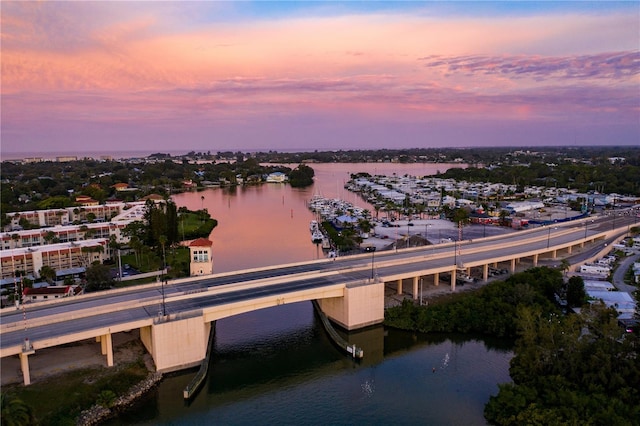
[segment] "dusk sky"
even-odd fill
[[[1,149],[4,154],[13,152],[172,151],[278,151],[435,147],[582,145],[640,145],[640,2],[303,2],[142,2],[104,1],[22,2],[1,1]]]

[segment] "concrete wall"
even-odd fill
[[[210,323],[204,323],[202,315],[185,319],[174,319],[154,324],[146,330],[141,328],[140,333],[142,341],[153,357],[157,372],[164,372],[174,371],[199,365],[205,357],[210,327]]]
[[[384,282],[374,282],[357,285],[349,285],[345,288],[343,297],[337,297],[318,300],[321,309],[331,320],[348,330],[352,330],[383,322],[384,318]]]

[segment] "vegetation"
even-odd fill
[[[433,303],[428,307],[420,307],[407,300],[400,306],[388,309],[385,316],[385,324],[392,327],[423,332],[448,332],[481,333],[510,338],[517,337],[517,326],[516,322],[518,307],[523,306],[535,307],[545,314],[559,314],[560,310],[554,303],[554,294],[563,290],[562,274],[556,270],[542,267],[533,269],[513,275],[506,280],[492,282],[472,293],[459,293],[441,303]]]
[[[640,149],[636,147],[604,147],[539,147],[529,150],[525,148],[428,148],[279,153],[275,151],[253,153],[231,152],[208,153],[192,152],[174,158],[168,154],[156,153],[141,161],[101,161],[90,159],[61,163],[52,161],[24,164],[14,161],[4,161],[0,170],[0,180],[4,183],[0,188],[1,211],[5,212],[74,206],[75,202],[71,195],[87,195],[101,202],[113,197],[132,202],[153,193],[168,197],[175,191],[186,190],[184,181],[191,181],[198,187],[204,187],[207,181],[236,186],[239,177],[245,184],[259,182],[269,173],[280,171],[288,175],[293,185],[309,184],[309,167],[302,162],[393,162],[406,163],[425,162],[436,163],[459,162],[469,164],[468,169],[451,169],[440,176],[475,181],[514,183],[521,186],[528,185],[562,186],[581,191],[595,190],[640,196]],[[114,184],[127,182],[135,191],[116,192]],[[300,164],[295,172],[281,163]],[[625,158],[612,164],[609,158]],[[198,164],[196,160],[208,160],[212,163]],[[6,225],[8,219],[3,215],[2,226]]]
[[[123,394],[146,377],[148,373],[143,361],[139,360],[111,368],[91,368],[75,370],[43,381],[27,387],[21,385],[3,386],[2,397],[2,425],[32,425],[37,424],[42,426],[75,425],[77,416],[84,410],[89,408],[97,403],[107,406],[115,400],[114,396]],[[29,419],[23,422],[25,418]]]
[[[85,291],[90,292],[103,290],[111,288],[114,283],[114,281],[111,275],[110,268],[106,265],[101,264],[96,262],[88,267],[85,272],[86,285],[85,286]]]
[[[181,240],[189,240],[208,236],[211,232],[218,224],[217,220],[210,217],[206,209],[194,212],[189,211],[184,207],[180,207],[178,210],[178,217],[179,227],[178,232]]]
[[[519,337],[511,364],[510,373],[514,383],[500,385],[498,395],[491,397],[485,408],[485,418],[493,424],[506,425],[539,424],[550,425],[578,424],[585,425],[640,425],[640,364],[638,360],[639,341],[637,335],[623,332],[617,323],[615,310],[606,308],[600,303],[584,309],[581,315],[560,316],[543,314],[538,310],[526,307],[520,308],[518,317]]]
[[[3,426],[23,426],[30,425],[35,423],[35,419],[32,408],[20,399],[13,395],[8,395],[3,392],[0,396],[1,411],[0,416],[0,424]]]
[[[300,164],[297,168],[291,171],[289,175],[289,182],[292,187],[305,187],[309,186],[313,184],[314,170],[310,167],[303,164]]]
[[[639,424],[640,414],[640,364],[638,360],[640,342],[636,334],[626,333],[618,324],[616,310],[606,308],[603,304],[585,305],[584,285],[581,279],[572,279],[565,287],[560,271],[542,267],[516,274],[505,281],[493,282],[473,293],[462,293],[424,308],[408,302],[387,311],[385,324],[399,328],[429,332],[437,331],[478,332],[500,336],[517,338],[510,373],[514,383],[500,385],[498,396],[493,396],[485,407],[485,417],[490,423],[499,425],[546,424]],[[567,299],[568,303],[582,307],[581,314],[564,315],[553,301],[558,295]]]
[[[168,198],[172,193],[191,189],[192,185],[185,185],[186,181],[202,189],[209,181],[227,185],[237,185],[240,178],[244,184],[260,183],[267,174],[274,172],[282,172],[289,175],[291,168],[278,165],[262,165],[249,154],[238,153],[232,157],[234,162],[229,162],[227,157],[198,153],[191,153],[175,158],[167,154],[163,155],[158,154],[148,157],[145,162],[85,159],[62,163],[51,161],[22,164],[18,161],[3,161],[0,171],[0,179],[3,183],[0,189],[0,211],[5,212],[36,210],[77,206],[74,199],[78,195],[87,195],[103,204],[108,199],[117,199],[123,201],[136,201],[147,195],[158,194]],[[127,183],[132,190],[126,191],[116,191],[115,185],[119,183]],[[3,214],[1,226],[8,225],[9,219]],[[199,159],[210,159],[211,163],[195,163]],[[216,162],[216,158],[225,160]]]
[[[591,191],[597,191],[603,193],[611,193],[626,194],[636,196],[640,196],[640,153],[635,153],[623,162],[616,162],[612,164],[607,155],[589,157],[581,162],[576,162],[574,158],[558,157],[548,158],[532,157],[516,162],[503,160],[487,167],[452,168],[437,176],[444,178],[452,178],[460,181],[483,182],[514,184],[519,188],[529,185],[570,188],[585,193]],[[575,207],[579,208],[579,202]]]
[[[353,227],[346,227],[339,232],[330,221],[323,221],[321,225],[331,241],[332,241],[341,254],[346,254],[356,249],[362,241],[362,239]]]

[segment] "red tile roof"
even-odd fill
[[[70,290],[70,286],[56,286],[54,287],[25,288],[23,292],[24,295],[40,295],[61,294],[67,294]]]
[[[213,242],[205,238],[199,238],[197,239],[192,241],[189,245],[191,247],[211,247]]]

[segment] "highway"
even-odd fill
[[[590,218],[586,222],[558,224],[496,237],[393,251],[387,251],[328,260],[323,260],[214,275],[204,278],[198,277],[177,280],[164,285],[154,284],[89,294],[67,299],[35,304],[25,304],[22,309],[8,308],[1,312],[1,329],[0,349],[20,345],[26,336],[33,342],[50,339],[92,329],[98,329],[141,321],[153,322],[161,309],[163,287],[166,301],[165,308],[168,314],[183,314],[196,313],[204,308],[253,299],[339,284],[364,282],[372,277],[372,260],[375,274],[385,281],[389,277],[415,276],[419,272],[428,273],[451,271],[456,263],[465,267],[482,265],[498,260],[510,260],[519,254],[532,251],[547,252],[551,249],[572,243],[576,244],[604,231],[612,229],[613,220],[620,234],[638,221],[634,215],[616,217],[606,216]],[[27,319],[26,330],[24,319],[25,315]]]

